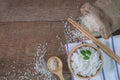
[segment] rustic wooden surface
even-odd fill
[[[51,3],[46,3],[46,7],[49,4],[49,6],[52,6],[52,8],[57,7],[59,15],[57,14],[56,13],[55,8],[51,13],[45,14],[40,12],[36,10],[34,11],[37,13],[36,16],[33,16],[33,13],[31,8],[30,8],[31,10],[28,10],[29,14],[27,14],[27,11],[22,8],[25,6],[33,6],[34,10],[35,8],[34,7],[36,5],[35,3],[36,0],[34,2],[33,0],[33,5],[32,4],[32,3],[27,0],[26,2],[25,4],[24,1],[22,1],[22,3],[18,5],[19,1],[20,0],[16,0],[16,2],[13,1],[13,3],[10,1],[5,0],[0,0],[0,3],[2,7],[2,9],[0,6],[0,80],[4,79],[1,77],[5,76],[5,73],[10,69],[9,66],[10,65],[14,62],[12,61],[16,61],[17,64],[21,64],[21,66],[17,66],[16,68],[22,69],[25,65],[26,64],[32,62],[36,51],[36,48],[40,43],[45,44],[47,41],[48,45],[47,48],[47,52],[45,57],[46,61],[50,56],[55,55],[61,58],[64,66],[63,70],[64,76],[67,79],[65,80],[70,80],[70,73],[68,69],[66,59],[67,61],[67,56],[65,53],[65,49],[60,45],[63,44],[64,46],[66,39],[65,41],[64,30],[64,23],[61,21],[64,21],[66,18],[71,16],[76,17],[79,15],[79,9],[74,7],[78,5],[76,5],[72,6],[71,7],[68,0],[65,3],[70,5],[68,6],[72,8],[67,8],[69,10],[65,10],[67,6],[64,4],[66,7],[57,6],[57,2],[56,2],[53,7]],[[75,0],[76,1],[80,1],[76,4],[82,4],[86,1],[84,0]],[[41,6],[39,6],[39,2],[36,2],[38,8],[40,7],[42,10]],[[16,11],[21,7],[23,7],[20,9],[25,11]],[[10,12],[9,11],[13,11],[13,15],[11,12],[10,14],[6,13],[6,12]],[[119,34],[120,32],[120,30],[113,34]],[[43,11],[48,9],[43,5],[42,5],[46,9],[43,9]],[[73,0],[70,0],[71,6],[73,1]],[[30,5],[24,5],[27,4],[27,1],[28,1],[29,4]],[[9,79],[12,80],[16,80],[15,78],[13,79]],[[9,6],[7,7],[5,6],[9,4]],[[14,8],[16,8],[15,12],[14,9]],[[28,8],[30,7],[26,7],[24,8]],[[2,1],[4,2],[1,3],[1,1]],[[56,38],[59,37],[60,39]],[[63,5],[62,2],[61,5]],[[75,11],[73,10],[74,8],[75,10]],[[4,12],[1,11],[4,10]],[[8,2],[7,4],[5,3]],[[43,15],[44,17],[41,16]],[[30,13],[31,11],[31,15]]]
[[[6,64],[4,67],[0,66],[0,75],[4,75],[4,72],[8,70],[5,69],[9,66],[6,66],[12,63],[10,62],[17,61],[18,63],[20,62],[23,66],[28,63],[31,62],[33,62],[33,58],[34,58],[36,52],[35,52],[37,47],[40,43],[44,45],[46,42],[48,43],[47,48],[47,52],[45,57],[46,59],[47,60],[50,56],[55,55],[61,58],[64,64],[64,73],[67,74],[68,72],[67,64],[66,61],[67,57],[65,53],[65,48],[60,46],[65,44],[64,29],[64,24],[61,22],[17,22],[15,23],[0,23],[0,63],[2,64]],[[57,38],[58,37],[60,38]]]
[[[13,1],[9,0],[0,0],[0,22],[5,22],[22,21],[56,21],[63,20],[68,19],[66,18],[73,16],[71,17],[76,17],[78,16],[80,11],[79,10],[80,6],[87,1],[96,1],[94,0],[50,0],[52,1],[46,0],[11,0]]]
[[[9,69],[9,65],[11,65],[13,61],[17,61],[15,62],[22,65],[23,66],[17,66],[17,68],[22,69],[25,65],[26,64],[32,62],[36,51],[36,47],[41,43],[44,44],[47,42],[48,44],[47,49],[47,53],[45,57],[46,61],[50,56],[55,55],[61,58],[64,66],[63,65],[63,69],[64,77],[67,79],[65,80],[70,80],[70,73],[68,69],[66,59],[67,61],[67,56],[65,53],[65,48],[62,47],[61,44],[64,45],[66,40],[65,41],[64,30],[64,24],[62,21],[66,20],[69,17],[73,16],[73,18],[74,18],[80,15],[79,7],[88,0],[53,0],[50,2],[47,0],[11,0],[13,1],[7,0],[0,0],[0,80],[2,80],[2,78],[4,75]],[[89,1],[93,2],[96,0],[91,0]],[[14,79],[9,79],[12,80],[16,80]],[[59,38],[59,39],[57,38],[58,36]]]

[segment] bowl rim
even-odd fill
[[[92,78],[98,75],[102,69],[103,67],[103,57],[100,50],[94,45],[86,43],[78,45],[77,45],[71,49],[69,54],[68,57],[67,61],[68,65],[68,67],[71,73],[77,77],[84,79],[87,79]],[[100,56],[99,57],[102,62],[101,66],[100,67],[97,71],[95,75],[88,76],[84,76],[76,74],[74,72],[71,66],[71,57],[74,53],[75,50],[84,46],[88,46],[94,48],[95,50],[100,52]]]

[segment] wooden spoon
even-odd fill
[[[61,59],[55,56],[53,56],[49,58],[47,62],[47,66],[50,71],[58,76],[59,76],[60,80],[64,80],[64,78],[62,72],[62,66],[63,68],[62,61],[60,60]],[[57,66],[55,70],[51,69],[52,67],[50,64],[51,59],[52,60],[55,60],[57,62]]]

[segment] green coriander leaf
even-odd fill
[[[92,54],[90,50],[86,50],[87,54],[90,55]]]
[[[89,60],[89,57],[87,56],[82,57],[85,59],[83,60]]]
[[[80,51],[83,56],[86,56],[86,51],[84,50],[82,50]]]

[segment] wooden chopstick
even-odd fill
[[[83,27],[82,27],[73,20],[70,18],[68,18],[68,22],[69,22],[80,31],[88,38],[91,40],[97,45],[105,52],[116,61],[120,64],[120,57],[117,55],[111,50],[101,42],[96,38],[88,31],[85,31],[87,30]]]

